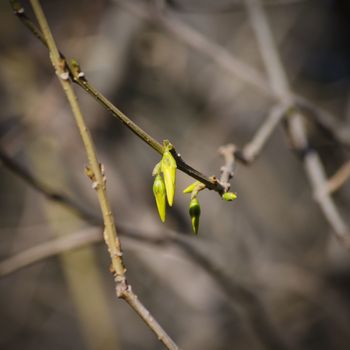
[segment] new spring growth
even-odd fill
[[[177,167],[176,162],[170,151],[173,147],[168,140],[163,141],[164,149],[163,156],[161,162],[161,171],[163,174],[165,185],[168,203],[170,207],[173,205],[174,196],[175,192],[176,174],[176,169]]]
[[[192,228],[195,234],[198,234],[199,222],[201,211],[198,199],[195,197],[191,199],[189,207],[189,213],[191,218]]]
[[[153,187],[153,191],[155,198],[160,218],[163,223],[165,222],[166,214],[166,194],[164,181],[161,175],[157,174],[154,181]]]
[[[183,191],[184,194],[189,193],[191,193],[191,199],[189,207],[189,213],[191,218],[192,228],[195,234],[198,234],[199,223],[200,215],[201,211],[198,199],[197,198],[198,193],[205,188],[204,184],[198,181],[196,181],[190,185],[184,190]]]
[[[166,214],[166,198],[167,198],[169,206],[172,206],[174,198],[175,191],[176,175],[176,162],[170,151],[173,147],[168,140],[163,141],[164,149],[162,160],[154,167],[152,174],[155,178],[153,186],[153,191],[155,198],[158,210],[158,212],[162,222],[165,222]]]
[[[231,192],[225,192],[222,196],[223,199],[227,201],[232,201],[236,199],[237,197],[237,195],[235,193]]]
[[[204,189],[205,187],[205,185],[199,181],[196,181],[183,190],[183,193],[186,194],[191,193],[191,198],[195,197],[198,193],[200,191]]]

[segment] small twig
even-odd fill
[[[330,193],[331,194],[337,191],[349,180],[350,176],[350,161],[347,161],[347,162],[343,164],[337,172],[330,178],[328,180],[326,184],[326,192]]]
[[[221,146],[218,151],[220,155],[223,156],[224,160],[224,166],[221,167],[220,172],[221,170],[220,182],[224,187],[226,192],[230,190],[230,180],[232,179],[234,175],[235,159],[235,155],[236,147],[232,144],[227,144],[229,145]]]
[[[73,114],[83,142],[89,163],[88,175],[93,182],[93,187],[97,193],[104,221],[104,235],[112,263],[112,266],[116,284],[116,292],[118,297],[125,300],[144,321],[166,347],[173,350],[178,349],[178,347],[170,337],[138,299],[127,282],[125,274],[126,270],[123,263],[121,246],[106,193],[106,181],[102,166],[98,162],[93,141],[86,124],[74,91],[69,80],[69,74],[66,67],[66,63],[62,58],[58,50],[39,0],[31,0],[31,5],[50,53],[50,59],[71,107]]]
[[[346,248],[350,249],[350,240],[349,231],[347,226],[341,217],[330,195],[324,190],[327,183],[325,172],[321,161],[316,151],[310,151],[310,146],[308,142],[306,129],[303,122],[303,116],[298,110],[294,110],[289,115],[287,121],[287,127],[294,149],[301,155],[305,169],[314,192],[314,196],[320,207],[325,217],[333,229],[336,236],[339,240]],[[282,64],[262,5],[258,0],[245,0],[246,5],[255,33],[265,66],[266,66],[274,93],[284,102],[291,105],[294,101],[294,97],[289,86],[288,80]]]
[[[241,153],[241,159],[243,156],[243,161],[247,164],[254,162],[259,155],[274,131],[278,125],[285,116],[290,107],[290,106],[283,104],[279,105],[273,106],[268,115],[264,121],[255,134],[253,138],[243,149]]]
[[[23,180],[29,185],[47,198],[63,205],[72,210],[80,217],[88,221],[92,224],[99,224],[103,223],[101,218],[88,211],[77,202],[65,194],[56,191],[51,188],[42,182],[37,178],[27,169],[23,166],[7,155],[4,151],[0,149],[0,162],[8,169],[17,176]]]
[[[100,227],[99,229],[93,228],[88,228],[70,235],[65,236],[46,242],[38,244],[35,246],[24,250],[0,262],[0,277],[6,276],[22,269],[35,263],[59,254],[86,246],[96,242],[102,241],[103,237]]]
[[[350,239],[349,230],[346,224],[341,217],[329,193],[325,191],[327,180],[321,159],[317,153],[311,150],[304,158],[304,166],[313,190],[314,198],[319,205],[324,215],[333,229],[338,241],[342,243],[344,247],[350,250]]]

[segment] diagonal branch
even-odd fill
[[[124,113],[110,101],[87,80],[84,73],[80,69],[79,65],[75,62],[68,63],[64,55],[60,52],[59,52],[61,63],[65,70],[64,74],[68,75],[71,79],[93,97],[108,111],[115,117],[118,119],[136,135],[157,152],[161,154],[163,153],[163,146],[155,139],[134,122]],[[183,160],[179,153],[173,148],[172,153],[177,163],[178,169],[206,185],[207,189],[215,191],[221,195],[225,192],[223,187],[220,182],[216,181],[215,178],[206,176],[197,170],[193,168]],[[28,29],[48,48],[48,43],[40,28],[37,27],[26,14],[23,7],[18,0],[10,0],[10,3],[15,14]]]
[[[1,148],[0,150],[0,162],[8,169],[17,176],[23,180],[30,186],[40,193],[44,195],[47,199],[52,200],[61,204],[71,210],[80,217],[85,220],[86,220],[92,224],[102,224],[101,218],[88,211],[77,202],[65,194],[56,191],[51,188],[42,182],[31,173],[30,171],[7,155]]]
[[[245,145],[242,151],[237,150],[236,155],[238,159],[247,165],[253,163],[257,158],[270,138],[272,134],[283,118],[285,118],[290,108],[287,104],[281,104],[272,107],[266,118],[262,124],[258,129],[250,142]]]
[[[329,193],[333,193],[340,189],[350,178],[350,160],[349,160],[341,166],[338,170],[332,177],[328,179],[327,183],[326,190]]]

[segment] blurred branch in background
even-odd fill
[[[322,162],[318,154],[309,143],[306,129],[304,125],[304,115],[297,110],[289,115],[287,119],[288,131],[292,142],[292,146],[301,157],[307,174],[313,190],[314,198],[318,203],[324,215],[331,226],[335,234],[339,240],[346,248],[350,250],[350,232],[348,227],[345,222],[341,217],[330,195],[326,190],[327,186],[327,179]],[[276,95],[287,105],[291,107],[295,106],[293,95],[290,89],[287,77],[282,64],[263,8],[259,0],[245,0],[250,18],[268,74],[272,89]]]
[[[151,21],[156,21],[177,38],[190,47],[200,52],[200,53],[214,62],[222,69],[233,75],[233,76],[254,87],[263,94],[279,103],[283,103],[278,94],[272,88],[270,84],[262,74],[253,67],[242,61],[233,54],[223,47],[215,43],[194,29],[182,20],[176,17],[169,11],[149,5],[146,5],[144,1],[132,1],[114,0],[119,5],[137,15]],[[305,115],[321,127],[327,129],[334,138],[343,145],[348,148],[350,147],[350,129],[337,121],[332,114],[319,107],[304,97],[294,93],[292,93],[293,100],[301,109],[305,109],[309,112]]]
[[[328,179],[326,186],[326,191],[331,194],[339,190],[350,178],[350,161],[347,161],[346,163],[342,165],[334,175]]]
[[[200,267],[211,277],[227,296],[236,311],[240,309],[240,315],[259,338],[266,348],[283,349],[290,348],[279,335],[270,317],[255,292],[229,276],[205,254],[202,253],[190,239],[174,231],[163,229],[155,236],[151,236],[141,230],[125,225],[119,225],[120,232],[125,238],[153,245],[159,247],[174,245],[180,249],[188,258]],[[8,258],[0,263],[0,277],[6,276],[39,261],[64,252],[77,249],[93,243],[101,242],[104,238],[100,231],[93,228],[83,230],[64,237],[37,245]],[[83,209],[68,197],[43,184],[30,173],[15,161],[6,156],[1,151],[2,159],[7,159],[5,164],[14,175],[19,176],[31,186],[50,200],[62,204],[74,213],[83,218],[93,225],[97,224],[103,228],[103,221]],[[219,152],[225,157],[225,163],[222,180],[225,184],[233,174],[234,160],[234,148],[231,144],[220,148]],[[54,193],[55,196],[49,195]]]

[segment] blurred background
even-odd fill
[[[215,192],[203,191],[199,196],[202,212],[198,237],[193,235],[188,210],[189,199],[181,191],[194,180],[178,171],[175,205],[167,213],[166,224],[160,223],[152,192],[152,169],[161,158],[77,86],[76,91],[96,144],[99,158],[106,168],[108,193],[121,233],[128,278],[135,292],[182,349],[220,350],[241,349],[350,349],[350,257],[333,237],[332,230],[316,204],[301,162],[290,150],[288,139],[282,126],[277,128],[257,161],[248,167],[238,164],[231,188],[239,195],[235,202],[224,202]],[[210,57],[169,29],[189,27],[265,75],[264,66],[243,0],[170,0],[162,2],[109,0],[68,2],[53,0],[42,3],[60,50],[69,58],[77,58],[89,81],[137,123],[158,140],[169,139],[187,162],[207,175],[219,175],[223,162],[217,151],[222,144],[233,143],[240,147],[249,142],[275,102],[271,97],[227,71]],[[109,270],[109,258],[105,245],[100,242],[44,260],[0,278],[0,349],[163,349],[162,345],[126,303],[116,299],[114,282]],[[1,1],[0,9],[0,149],[45,184],[69,196],[94,215],[100,216],[96,195],[83,171],[87,161],[71,112],[51,67],[46,49],[16,18],[6,1]],[[294,90],[333,114],[335,121],[348,128],[350,123],[349,79],[350,75],[350,2],[345,0],[264,0],[264,5],[288,77]],[[62,206],[49,200],[0,163],[0,260],[43,242],[79,232],[101,231]],[[349,158],[349,152],[311,124],[308,130],[312,145],[320,154],[329,177]],[[350,186],[348,182],[334,197],[341,214],[347,220],[350,206]],[[147,242],[147,238],[169,236],[169,229],[173,238],[166,245]],[[145,237],[146,241],[132,239],[127,235],[135,230]],[[30,8],[26,5],[27,14],[33,18]]]

